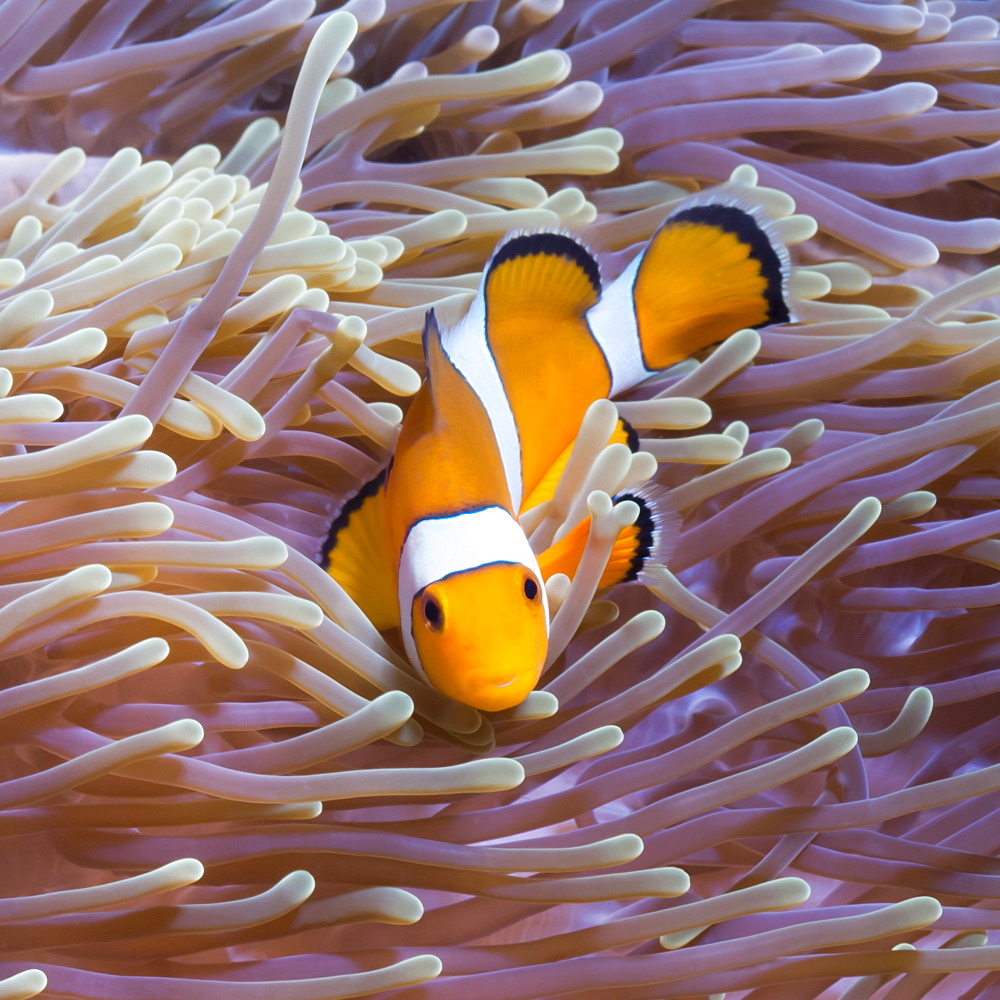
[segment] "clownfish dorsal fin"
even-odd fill
[[[436,424],[456,424],[461,428],[463,412],[468,405],[467,396],[474,396],[474,391],[459,371],[455,368],[444,347],[442,335],[435,311],[432,307],[427,312],[422,333],[422,342],[426,371],[425,380],[426,400],[429,410],[428,417]],[[451,433],[456,431],[453,425]]]
[[[620,531],[598,585],[599,590],[638,579],[649,564],[664,565],[675,548],[680,529],[680,518],[671,504],[668,491],[655,485],[645,485],[625,491],[613,498],[615,503],[630,499],[638,505],[639,513],[635,522]],[[585,518],[559,540],[537,557],[544,580],[557,573],[563,573],[572,580],[575,575],[585,548],[590,528],[590,518]]]
[[[473,390],[452,363],[445,350],[437,315],[433,309],[428,309],[421,338],[424,350],[424,363],[427,369],[425,379],[428,402],[435,419],[449,421],[461,415],[461,407],[456,405],[456,396]]]
[[[441,400],[434,398],[442,394],[436,391],[439,383],[443,381],[443,367],[447,360],[442,343],[441,333],[435,310],[431,308],[426,312],[421,338],[426,371],[425,378],[425,384],[432,405]]]
[[[400,530],[399,545],[411,525],[421,518],[487,506],[511,507],[510,491],[493,424],[483,402],[446,351],[433,309],[429,311],[424,322],[423,343],[426,367],[426,380],[412,401],[397,442],[396,455],[390,476],[391,484],[390,520]],[[428,476],[427,469],[437,470],[434,476]]]
[[[599,299],[601,287],[599,267],[590,251],[570,235],[548,231],[513,235],[500,244],[486,267],[481,294],[487,346],[497,371],[518,433],[524,497],[531,494],[568,444],[575,438],[583,415],[592,401],[609,396],[612,378],[604,353],[592,334],[585,315]]]
[[[670,215],[653,236],[639,259],[637,269],[627,269],[632,278],[632,297],[643,360],[647,371],[660,370],[746,327],[755,328],[789,321],[790,315],[784,298],[789,269],[788,253],[769,226],[752,209],[736,203],[701,202],[696,198]]]
[[[487,313],[495,319],[506,315],[539,315],[554,311],[581,316],[600,298],[601,278],[598,263],[588,249],[570,235],[557,232],[543,231],[532,233],[515,233],[500,243],[487,265],[484,283]]]
[[[323,565],[329,574],[348,594],[378,629],[385,630],[399,626],[395,562],[391,553],[385,528],[385,483],[388,469],[384,469],[346,501],[333,522],[323,549]]]
[[[521,514],[553,498],[573,449],[575,441],[566,447],[547,471],[539,483],[523,501],[520,512]],[[607,442],[608,445],[617,443],[626,444],[633,453],[639,450],[638,437],[634,429],[625,419],[619,418],[613,433]]]

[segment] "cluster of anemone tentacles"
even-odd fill
[[[294,1000],[390,994],[406,1000],[733,996],[835,1000],[981,997],[1000,983],[997,742],[998,460],[1000,319],[974,305],[1000,293],[1000,270],[955,263],[1000,245],[991,137],[1000,126],[995,3],[814,0],[743,3],[353,0],[335,12],[310,0],[80,0],[0,2],[0,298],[0,835],[0,998],[243,997]],[[512,227],[566,227],[596,248],[613,277],[680,198],[701,184],[759,206],[793,250],[792,325],[735,336],[620,400],[591,407],[556,499],[531,519],[537,545],[589,510],[594,526],[579,576],[551,579],[552,661],[539,689],[519,708],[487,717],[429,690],[314,561],[333,510],[384,462],[420,373],[419,329],[428,306],[452,321],[467,307],[492,244]],[[594,593],[623,512],[608,497],[655,476],[684,518],[678,549],[649,586]],[[640,430],[641,452],[603,445],[619,411]]]

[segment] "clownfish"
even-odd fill
[[[348,500],[332,524],[323,552],[324,565],[380,630],[398,629],[409,662],[442,694],[481,710],[494,711],[518,705],[536,685],[547,656],[549,617],[545,581],[556,572],[574,573],[587,537],[586,521],[544,552],[534,553],[519,520],[525,511],[550,498],[589,404],[617,394],[740,329],[789,321],[784,291],[789,269],[787,251],[752,211],[736,203],[700,202],[696,196],[670,215],[624,272],[603,290],[597,259],[580,241],[558,231],[508,235],[495,248],[469,312],[453,328],[441,330],[432,310],[427,314],[422,337],[427,376],[403,419],[395,452],[386,468]],[[627,496],[640,506],[636,523],[623,529],[600,583],[602,588],[636,578],[648,560],[661,561],[666,550],[665,516],[654,499],[633,491]],[[634,433],[622,419],[612,439],[637,447]]]

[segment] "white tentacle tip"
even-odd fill
[[[36,969],[30,969],[0,981],[0,1000],[26,1000],[42,992],[47,987],[47,977],[43,971]]]

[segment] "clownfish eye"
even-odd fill
[[[530,577],[525,577],[523,584],[523,591],[525,598],[529,601],[534,601],[537,599],[539,592],[538,586],[534,579]]]
[[[422,604],[422,611],[425,622],[429,628],[436,631],[443,627],[443,613],[440,604],[429,595],[424,597]]]

